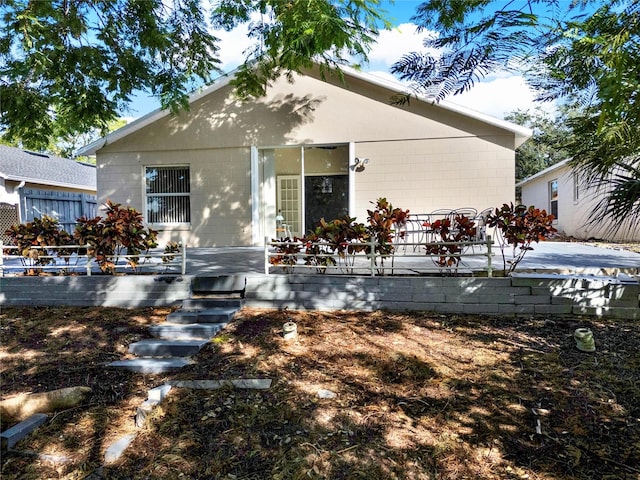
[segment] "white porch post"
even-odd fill
[[[355,217],[355,200],[356,195],[355,184],[355,171],[349,167],[355,163],[355,145],[354,141],[349,143],[348,166],[349,183],[348,202],[348,211],[350,217]]]
[[[260,233],[256,234],[254,229],[253,241],[256,246],[262,246],[265,237],[275,237],[276,221],[276,191],[275,158],[273,149],[256,149],[256,153],[258,173],[258,177],[257,194],[254,194],[255,202],[258,208],[258,221],[260,225]]]
[[[300,146],[301,164],[301,176],[300,185],[301,217],[300,234],[302,236],[306,235],[306,207],[305,176],[305,150],[304,146]]]
[[[262,222],[260,213],[261,207],[260,182],[260,172],[259,151],[256,146],[251,146],[251,231],[252,245],[257,246],[261,245],[262,240],[264,237],[264,222]]]

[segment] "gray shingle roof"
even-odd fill
[[[0,174],[7,179],[47,185],[68,187],[89,190],[96,190],[96,170],[95,166],[78,162],[73,160],[52,155],[27,151],[17,148],[0,145]]]

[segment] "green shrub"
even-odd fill
[[[296,264],[304,246],[304,259],[305,265],[315,266],[317,272],[322,273],[326,272],[327,267],[343,264],[349,273],[353,271],[354,254],[361,252],[369,253],[369,245],[363,245],[374,239],[376,243],[374,252],[381,257],[379,267],[376,261],[379,273],[384,273],[384,259],[394,252],[393,240],[397,234],[395,228],[406,223],[410,211],[395,208],[384,198],[380,198],[375,202],[370,202],[376,206],[372,210],[368,210],[368,225],[357,223],[355,218],[345,216],[327,222],[323,217],[314,230],[301,238],[276,240],[275,251],[278,254],[269,258],[272,265],[291,266]]]
[[[437,220],[431,224],[431,228],[438,237],[435,242],[426,244],[425,248],[428,255],[431,255],[434,262],[442,271],[451,274],[456,274],[461,260],[460,254],[463,253],[463,246],[457,243],[469,242],[475,240],[477,229],[473,221],[464,215],[455,215],[453,229],[450,218],[446,218]]]
[[[47,247],[65,246],[73,244],[73,240],[70,234],[63,230],[57,219],[45,215],[25,224],[14,225],[4,232],[9,238],[14,251],[21,256],[21,261],[25,269],[25,273],[31,275],[39,275],[43,271],[42,267],[56,263],[55,257],[61,257],[70,255],[74,252],[69,249],[52,249]],[[69,259],[65,257],[63,261],[68,263]]]
[[[503,260],[503,266],[505,275],[512,273],[528,251],[533,250],[532,243],[545,240],[558,231],[553,226],[554,216],[532,206],[516,205],[512,204],[503,204],[502,208],[498,208],[487,217],[487,226],[497,228],[497,240],[501,249]],[[504,253],[509,247],[512,249],[510,258]]]
[[[157,231],[145,228],[142,214],[132,207],[126,207],[107,201],[106,218],[98,216],[92,219],[84,217],[79,218],[73,236],[80,245],[89,245],[89,255],[94,257],[102,272],[114,274],[116,264],[122,255],[133,256],[126,259],[128,265],[135,271],[138,267],[139,259],[137,255],[148,252],[151,248],[157,247]]]

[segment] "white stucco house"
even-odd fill
[[[96,155],[99,204],[109,200],[131,206],[143,212],[148,225],[160,231],[159,241],[180,240],[193,247],[262,245],[266,236],[275,236],[276,216],[282,216],[294,235],[303,235],[321,218],[330,219],[347,214],[364,222],[372,201],[385,196],[394,206],[424,214],[436,209],[472,207],[481,210],[515,200],[515,149],[532,134],[529,129],[445,102],[437,103],[425,98],[412,99],[408,105],[392,106],[391,96],[403,91],[403,86],[354,70],[344,69],[344,79],[322,78],[316,69],[295,75],[292,82],[282,79],[272,83],[264,97],[243,101],[236,97],[228,75],[190,98],[190,110],[176,116],[158,109],[78,151],[82,155]]]
[[[599,189],[590,188],[583,183],[570,164],[569,160],[565,160],[537,173],[517,184],[521,189],[521,199],[523,204],[545,209],[556,217],[555,226],[559,233],[580,239],[601,239],[613,241],[640,241],[640,228],[634,227],[640,224],[640,218],[624,219],[623,225],[615,234],[611,233],[611,220],[606,218],[594,223],[590,221],[591,214],[603,197],[604,191]]]

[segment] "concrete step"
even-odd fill
[[[120,368],[139,373],[161,373],[178,370],[193,363],[190,359],[170,357],[166,357],[162,358],[145,358],[126,360],[121,360],[112,362],[106,365],[112,368]]]
[[[196,355],[208,342],[207,340],[178,340],[156,339],[148,339],[136,342],[129,345],[129,352],[140,357],[188,357]]]
[[[172,340],[185,339],[197,340],[198,339],[208,340],[214,336],[228,324],[224,322],[219,323],[204,323],[182,324],[165,323],[151,326],[149,328],[151,335],[156,338]]]
[[[220,308],[232,308],[239,309],[243,307],[245,302],[244,299],[237,298],[220,298],[203,297],[199,298],[191,298],[183,300],[181,308],[185,310],[204,310]]]
[[[0,436],[1,451],[4,452],[14,446],[19,441],[24,438],[41,425],[47,421],[48,417],[45,413],[35,413],[26,419],[1,433]]]
[[[218,308],[211,308],[199,310],[178,310],[168,315],[166,320],[171,323],[180,324],[203,323],[223,323],[231,321],[238,309],[234,307],[220,307]]]

